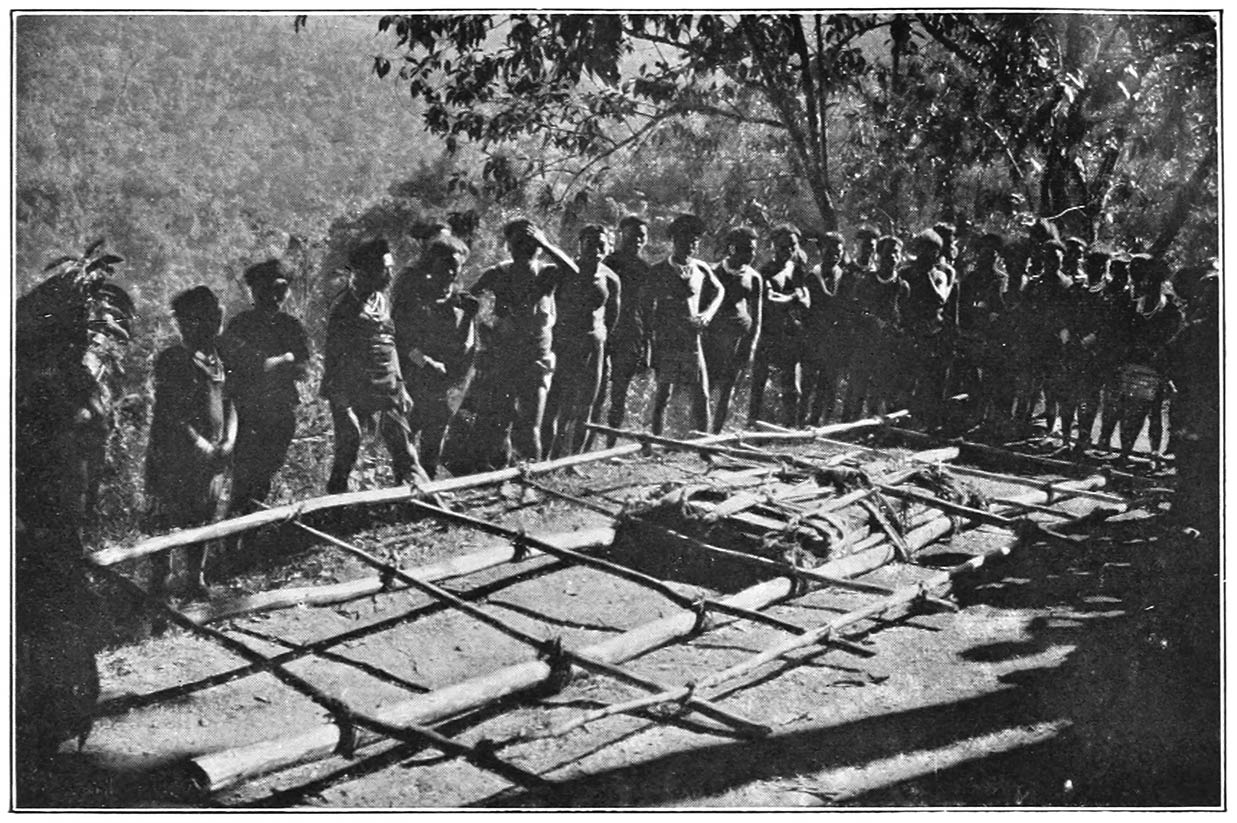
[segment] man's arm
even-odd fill
[[[620,277],[606,266],[606,278],[608,290],[608,296],[605,308],[605,324],[607,335],[612,333],[616,324],[621,309],[622,297],[622,283]]]
[[[764,284],[763,279],[758,273],[751,271],[750,276],[753,284],[748,297],[749,309],[752,319],[752,328],[748,345],[749,350],[748,357],[749,362],[754,359],[759,342],[763,323]]]
[[[701,268],[705,276],[705,284],[711,291],[713,295],[708,307],[698,315],[701,329],[708,325],[722,305],[724,298],[724,288],[711,267],[700,262]]]

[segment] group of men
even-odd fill
[[[671,248],[665,259],[650,263],[642,254],[650,233],[647,221],[633,214],[620,221],[612,253],[607,228],[592,223],[580,229],[573,258],[527,219],[512,220],[502,230],[510,256],[464,288],[460,275],[470,247],[445,228],[424,239],[419,258],[399,274],[386,239],[369,237],[350,250],[348,284],[329,309],[320,392],[332,409],[336,449],[326,491],[346,492],[365,429],[375,429],[391,453],[396,482],[425,483],[439,471],[446,433],[462,407],[473,410],[454,471],[467,471],[570,454],[589,448],[609,395],[608,428],[623,428],[632,379],[651,368],[655,382],[650,428],[661,434],[670,397],[677,389],[688,393],[694,429],[719,431],[728,420],[735,383],[750,370],[749,425],[765,416],[765,386],[775,373],[780,383],[780,422],[792,427],[908,407],[929,427],[987,425],[1009,433],[1044,409],[1049,432],[1059,419],[1063,436],[1085,450],[1100,419],[1100,444],[1107,447],[1118,424],[1125,455],[1148,418],[1154,450],[1162,448],[1161,411],[1171,378],[1167,358],[1187,319],[1163,262],[1144,254],[1128,255],[1059,236],[1046,220],[1009,242],[995,233],[968,238],[962,255],[955,227],[942,223],[909,239],[904,263],[902,239],[860,227],[851,255],[838,232],[811,236],[819,263],[810,266],[803,232],[788,224],[770,231],[771,254],[756,268],[760,236],[749,226],[730,228],[720,238],[719,260],[709,264],[698,255],[707,226],[696,215],[680,215],[667,227]],[[231,514],[248,512],[265,500],[294,434],[298,392],[311,356],[303,325],[281,309],[292,276],[282,261],[269,260],[245,271],[255,307],[234,318],[222,335],[219,302],[206,286],[183,293],[172,303],[183,341],[160,355],[155,366],[156,405],[148,461],[148,489],[162,526],[186,526],[224,515],[224,474],[232,472]],[[190,557],[192,588],[205,589],[202,551]]]

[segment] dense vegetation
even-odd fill
[[[568,239],[581,220],[613,221],[633,209],[658,222],[678,210],[693,209],[715,227],[790,219],[812,228],[850,228],[864,220],[904,233],[942,215],[1008,231],[1033,214],[1059,215],[1070,233],[1160,250],[1183,264],[1217,253],[1216,27],[1208,16],[1028,15],[608,16],[314,16],[294,26],[293,16],[20,16],[16,19],[15,252],[18,293],[34,284],[44,263],[101,235],[125,259],[120,280],[134,295],[141,313],[104,515],[114,535],[138,524],[150,357],[175,337],[166,306],[173,293],[200,282],[214,287],[234,312],[247,301],[239,276],[246,264],[286,253],[305,275],[289,303],[317,336],[346,242],[373,229],[387,232],[402,260],[416,252],[416,225],[450,216],[475,249],[469,275],[501,254],[494,230],[510,215],[525,212]],[[327,416],[309,401],[281,494],[300,495],[320,487],[330,443]]]

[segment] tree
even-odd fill
[[[492,147],[534,133],[545,144],[568,154],[561,162],[579,176],[616,154],[636,148],[668,122],[702,114],[726,124],[756,124],[784,134],[793,171],[808,185],[825,228],[837,227],[835,196],[830,177],[830,114],[838,96],[856,83],[871,67],[863,45],[865,35],[894,22],[889,15],[553,15],[395,15],[381,18],[378,30],[391,33],[399,50],[397,75],[424,106],[425,123],[430,132],[442,136],[450,149],[463,137]],[[381,53],[374,58],[374,70],[381,78],[393,70],[392,59]],[[544,174],[547,167],[530,158],[525,171]]]
[[[970,129],[975,156],[1003,160],[1015,182],[1038,199],[1041,215],[1060,215],[1072,233],[1096,237],[1113,198],[1138,179],[1146,182],[1150,164],[1178,163],[1173,176],[1196,182],[1184,191],[1197,197],[1216,162],[1216,24],[1208,15],[1168,15],[922,14],[915,16],[923,33],[955,60],[950,83],[965,91],[976,128]],[[935,147],[958,144],[958,131],[949,130],[926,142]],[[1173,238],[1160,237],[1155,246],[1167,249]]]

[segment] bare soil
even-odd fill
[[[441,730],[469,744],[490,740],[501,757],[558,784],[554,796],[516,788],[500,777],[428,748],[386,743],[269,775],[206,797],[189,787],[178,765],[191,756],[281,736],[326,722],[322,708],[261,673],[161,704],[99,719],[83,749],[67,743],[53,768],[19,789],[22,807],[618,807],[989,806],[1216,807],[1222,802],[1218,546],[1177,536],[1154,511],[1126,514],[1097,529],[1082,546],[1036,544],[967,578],[954,590],[960,612],[923,614],[880,627],[862,641],[876,656],[860,657],[836,650],[802,654],[737,685],[722,703],[729,709],[773,726],[773,735],[758,741],[735,739],[694,716],[659,713],[609,718],[555,739],[527,739],[589,709],[635,696],[628,688],[596,675],[579,679],[557,694],[517,700],[443,724]],[[289,669],[366,712],[533,656],[531,650],[456,611],[434,608],[426,596],[400,590],[329,607],[291,609],[240,618],[220,626],[267,656],[407,612],[409,622],[289,663]],[[631,583],[543,557],[445,583],[523,629],[579,647],[679,610],[674,604]],[[133,637],[138,621],[127,616],[116,625],[132,634],[98,657],[105,699],[194,680],[242,663],[209,642],[174,629],[158,637]],[[238,592],[339,581],[373,574],[360,563],[282,527],[250,541],[229,585]],[[500,542],[391,508],[314,522],[408,567]],[[783,637],[775,628],[738,621],[627,663],[632,670],[673,683],[684,683],[738,661]],[[684,454],[598,463],[545,481],[566,491],[612,490],[592,498],[611,505],[667,482],[710,477],[727,468]],[[572,530],[606,523],[600,515],[512,484],[458,497],[458,505],[533,532]],[[891,585],[912,581],[1010,535],[985,528],[961,534],[917,557],[917,565],[889,565],[863,579]],[[823,589],[768,611],[804,626],[817,625],[872,596]]]

